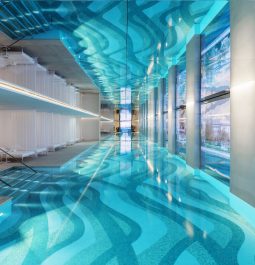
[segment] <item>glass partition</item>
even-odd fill
[[[186,105],[186,65],[185,56],[183,56],[180,61],[179,65],[177,67],[176,92],[176,106],[177,108],[183,105]]]
[[[185,159],[186,155],[186,109],[178,109],[176,112],[176,153]]]
[[[120,112],[120,127],[122,132],[130,131],[131,129],[131,110],[129,109],[121,109]]]
[[[222,11],[205,30],[201,39],[202,48],[201,57],[201,133],[202,147],[201,145],[202,158],[201,165],[204,170],[223,181],[227,181],[230,174],[230,92],[229,94],[230,86],[230,29],[229,4]]]
[[[183,55],[180,60],[179,65],[177,66],[176,87],[176,153],[185,159],[186,155],[186,66],[185,55]]]
[[[201,42],[202,49],[201,58],[201,99],[211,95],[224,91],[230,91],[230,42],[229,9],[228,5],[221,13],[206,29],[202,35]]]
[[[131,110],[131,90],[128,86],[127,88],[121,88],[120,93],[120,131],[123,132],[130,132],[131,130],[132,113]]]
[[[164,121],[163,128],[164,126],[163,130],[164,130],[163,132],[164,136],[163,134],[164,140],[164,146],[167,147],[168,141],[168,112],[164,112],[166,113],[163,113]]]
[[[211,171],[210,173],[214,173],[226,179],[229,175],[230,155],[230,102],[228,97],[224,99],[216,100],[216,101],[203,104],[201,110],[201,118],[202,122],[201,126],[202,156],[202,168]]]

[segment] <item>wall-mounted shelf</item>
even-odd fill
[[[43,112],[50,112],[73,116],[92,118],[99,118],[99,114],[94,113],[81,108],[70,105],[60,101],[41,94],[25,88],[0,80],[0,109],[32,109]],[[101,117],[102,120],[109,120],[105,117]]]

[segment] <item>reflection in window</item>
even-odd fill
[[[163,101],[163,112],[167,112],[168,110],[168,80],[167,78],[165,79],[166,81],[164,88]]]
[[[131,104],[131,89],[129,88],[121,88],[120,93],[120,104],[122,105]]]
[[[129,88],[121,88],[120,93],[120,130],[123,132],[131,131],[131,123],[132,119],[131,108],[131,89]]]
[[[185,55],[180,59],[180,63],[177,68],[176,85],[176,137],[176,153],[185,159],[186,155],[186,70]]]
[[[227,98],[208,103],[202,104],[201,113],[202,126],[201,130],[202,150],[202,168],[206,169],[222,177],[228,177],[230,169],[230,103],[229,98]]]
[[[157,114],[155,117],[155,127],[154,136],[154,140],[157,141],[158,137],[158,120],[159,118]]]
[[[163,114],[164,120],[163,128],[164,127],[163,129],[164,145],[166,147],[167,147],[168,139],[168,112],[166,112]]]
[[[158,112],[158,88],[154,88],[154,105],[155,113],[157,116]]]
[[[185,158],[186,154],[186,109],[178,109],[176,112],[176,153],[180,155],[181,157]]]
[[[227,6],[222,12],[206,29],[202,36],[202,40],[201,41],[202,45],[201,62],[201,98],[223,91],[229,91],[230,87],[230,38],[229,15],[229,6]]]
[[[202,160],[202,168],[209,173],[221,180],[225,180],[229,177],[230,167],[230,99],[229,95],[230,83],[230,51],[229,4],[222,11],[205,30],[202,36],[201,71],[201,96],[202,100],[201,109],[201,120]]]
[[[126,131],[131,130],[131,117],[132,119],[131,110],[129,109],[121,109],[120,112],[120,123],[121,131]]]
[[[184,68],[180,66],[178,68],[176,84],[176,106],[178,107],[182,105],[186,105],[186,70],[181,68]]]
[[[222,39],[219,40],[211,49],[206,51],[206,52],[202,57],[202,70],[201,91],[201,96],[202,98],[219,92],[229,90],[230,78],[230,41],[229,28],[224,34]]]
[[[121,154],[128,153],[131,151],[131,135],[127,133],[123,133],[120,138],[120,152]]]

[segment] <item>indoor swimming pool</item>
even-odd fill
[[[39,265],[60,265],[91,264],[95,265],[110,264],[146,265],[165,264],[185,265],[242,264],[246,265],[255,264],[255,228],[231,206],[229,193],[219,189],[205,178],[193,174],[181,159],[168,153],[167,149],[147,141],[141,137],[130,137],[127,133],[119,137],[113,136],[91,147],[59,169],[49,168],[41,168],[42,176],[31,181],[31,186],[26,186],[26,192],[20,193],[13,201],[12,214],[8,217],[1,215],[0,220],[0,264],[9,265]],[[254,217],[254,211],[248,214]],[[20,189],[18,183],[15,188]],[[6,177],[7,182],[11,180]]]

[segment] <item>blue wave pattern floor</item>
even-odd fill
[[[11,216],[1,222],[0,227],[0,264],[9,265],[21,264],[28,265],[60,265],[91,264],[95,265],[108,264],[146,264],[204,265],[223,264],[255,264],[255,229],[246,222],[244,218],[232,209],[229,204],[229,198],[203,179],[192,174],[182,161],[170,155],[165,148],[161,148],[140,138],[135,138],[130,142],[127,137],[121,138],[116,137],[101,142],[85,152],[65,168],[45,174],[38,185],[34,185],[32,190],[15,199]]]

